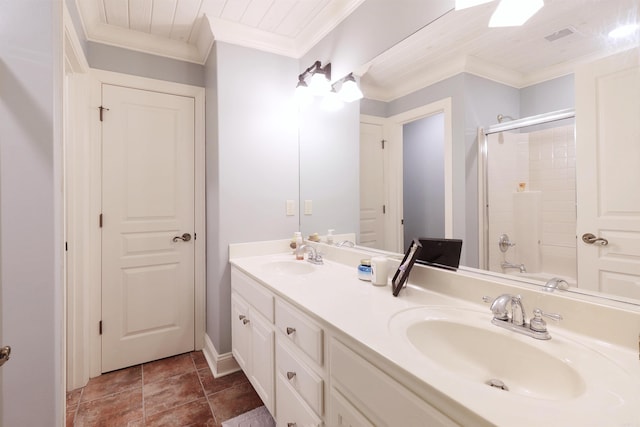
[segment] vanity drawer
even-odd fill
[[[374,425],[403,426],[458,426],[453,421],[365,359],[340,342],[332,339],[330,351],[330,366],[332,386],[339,390],[353,405],[361,413],[366,414],[372,420]]]
[[[254,280],[232,267],[231,276],[232,289],[244,298],[244,299],[268,320],[273,323],[274,319],[274,296],[261,285]]]
[[[276,389],[276,410],[277,426],[290,427],[314,427],[322,425],[322,420],[306,405],[305,401],[301,398],[284,378],[278,375]]]
[[[277,372],[300,395],[318,415],[322,415],[323,411],[323,380],[303,362],[296,358],[294,351],[284,340],[279,338],[277,341],[276,354],[276,366]]]
[[[323,360],[323,330],[307,316],[293,307],[283,302],[278,299],[275,304],[276,316],[275,326],[290,340],[314,361],[319,365],[322,365]]]

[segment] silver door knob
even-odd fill
[[[582,237],[583,242],[587,243],[588,244],[595,244],[599,245],[604,246],[608,245],[608,240],[604,238],[600,238],[591,233],[584,233]]]
[[[11,346],[7,346],[0,348],[0,367],[10,359],[11,350]]]
[[[173,237],[172,241],[175,242],[176,242],[179,240],[186,242],[190,241],[191,240],[191,236],[189,233],[185,233],[181,236],[177,236]]]

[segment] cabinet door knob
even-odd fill
[[[239,315],[239,320],[241,320],[241,321],[245,319],[247,317],[244,315]]]
[[[288,371],[287,373],[287,377],[290,381],[291,380],[296,376],[296,373],[294,372]]]
[[[243,319],[242,320],[243,324],[245,325],[249,323],[250,321],[249,319],[245,318]]]
[[[295,331],[296,333],[296,329],[291,327],[287,327],[286,330],[287,335],[290,335],[294,333]]]
[[[287,427],[296,427],[297,424],[295,423],[287,423]]]

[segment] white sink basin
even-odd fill
[[[469,384],[465,387],[468,393],[475,391],[485,394],[493,387],[492,395],[504,397],[513,402],[518,398],[564,402],[592,401],[611,408],[621,403],[618,393],[624,389],[637,389],[632,380],[617,364],[588,347],[559,335],[550,328],[552,339],[547,341],[537,340],[491,324],[492,313],[471,309],[447,307],[426,306],[409,309],[395,314],[389,322],[389,328],[399,345],[405,345],[413,360],[419,361],[426,373],[457,383]]]
[[[263,269],[267,272],[283,275],[302,275],[309,274],[315,271],[315,266],[306,261],[300,260],[280,260],[276,261],[272,261],[264,264]]]
[[[405,332],[410,343],[423,354],[445,369],[474,381],[486,383],[495,387],[505,386],[510,392],[542,399],[558,400],[576,397],[584,392],[585,384],[579,374],[568,364],[556,357],[526,343],[502,334],[496,326],[494,330],[446,320],[421,320],[409,326]]]

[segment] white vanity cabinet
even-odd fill
[[[324,330],[306,314],[280,299],[276,299],[275,306],[275,312],[277,334],[276,343],[276,406],[278,426],[323,426],[325,373],[323,366],[324,360]]]
[[[275,388],[274,381],[275,331],[273,323],[274,313],[274,296],[262,286],[237,270],[232,269],[232,352],[236,360],[247,376],[249,380],[269,411],[274,415],[275,403]]]
[[[458,425],[401,383],[395,369],[370,362],[366,346],[343,339],[342,332],[317,318],[314,314],[285,300],[283,296],[274,293],[233,266],[232,271],[232,324],[233,354],[280,427],[339,426],[360,427],[383,426],[453,426]]]

